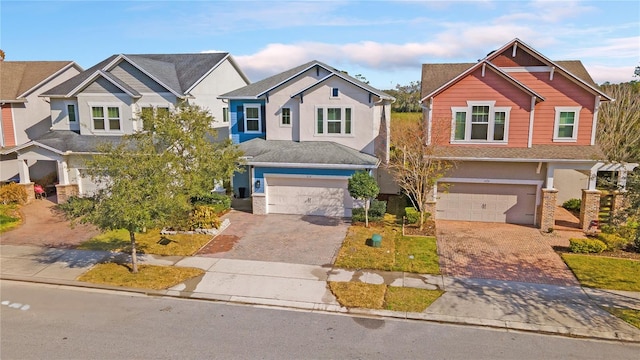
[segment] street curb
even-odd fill
[[[483,319],[434,314],[358,308],[347,308],[330,304],[280,300],[239,296],[208,294],[193,292],[173,290],[159,290],[109,286],[70,280],[66,280],[8,275],[0,275],[0,280],[42,284],[118,292],[133,293],[142,295],[167,297],[241,305],[258,306],[268,308],[279,308],[300,311],[321,312],[375,318],[391,318],[418,321],[425,321],[443,324],[470,326],[552,335],[557,335],[566,337],[634,343],[640,343],[640,335],[617,331],[613,333],[592,331],[588,329],[538,325],[518,322]]]

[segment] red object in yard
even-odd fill
[[[34,191],[37,199],[38,198],[44,198],[46,197],[46,193],[42,186],[38,184],[35,184],[34,187]]]

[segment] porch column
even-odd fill
[[[68,185],[69,183],[69,179],[67,162],[63,160],[58,160],[57,163],[58,180],[60,185]]]
[[[542,199],[539,210],[539,228],[544,232],[549,232],[553,231],[555,224],[555,213],[558,189],[552,189],[546,188],[542,190]]]
[[[612,192],[613,193],[610,211],[610,217],[616,221],[621,212],[627,205],[626,200],[626,190],[617,190]]]
[[[26,159],[20,159],[19,157],[18,163],[19,171],[20,183],[25,184],[31,183],[31,181],[29,173],[29,168],[28,163]]]
[[[595,230],[594,225],[597,225],[600,203],[600,198],[601,192],[597,190],[590,190],[582,190],[582,197],[580,213],[580,226],[582,230],[586,232]]]

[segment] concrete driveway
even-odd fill
[[[437,220],[437,241],[441,270],[445,276],[462,276],[472,278],[492,279],[567,286],[578,285],[578,281],[551,246],[558,240],[552,237],[543,236],[538,229],[526,226],[510,224]]]
[[[331,265],[345,237],[350,223],[340,219],[315,216],[289,215],[274,214],[264,215],[257,215],[237,210],[233,210],[223,217],[230,219],[230,226],[199,252],[197,256],[206,256],[233,259],[252,260],[317,265]]]

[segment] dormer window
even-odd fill
[[[335,88],[331,88],[331,96],[329,97],[334,98],[338,98],[339,96],[339,89],[334,87]]]

